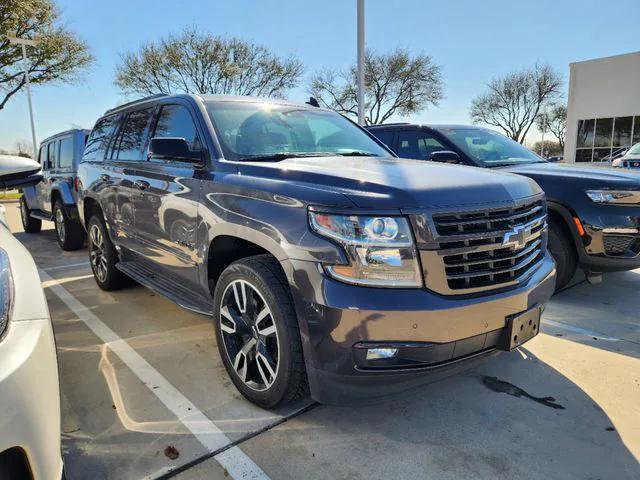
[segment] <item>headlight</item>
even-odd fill
[[[640,191],[626,190],[589,190],[585,192],[593,202],[605,204],[612,204],[627,205],[640,204]]]
[[[416,250],[408,221],[403,217],[346,215],[338,215],[314,212],[309,212],[309,219],[311,227],[317,234],[334,240],[342,245],[349,259],[349,265],[335,265],[325,266],[326,271],[333,277],[344,282],[361,285],[383,287],[422,287],[422,280]]]
[[[9,319],[12,297],[12,281],[8,255],[4,250],[0,248],[0,335],[2,335],[6,329]]]

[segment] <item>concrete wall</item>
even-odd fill
[[[566,162],[573,162],[575,158],[575,151],[578,120],[610,117],[640,115],[640,52],[585,61],[570,64],[570,75],[568,101],[567,125],[564,158]]]

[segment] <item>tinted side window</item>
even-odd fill
[[[149,108],[142,110],[134,111],[129,114],[119,135],[117,144],[110,158],[121,160],[128,160],[135,161],[143,159],[143,147],[147,135],[149,122],[153,114],[154,108]]]
[[[118,115],[113,115],[111,116],[102,118],[96,123],[87,140],[83,156],[83,161],[90,160],[101,160],[103,159],[111,137],[117,125],[119,117]]]
[[[399,131],[397,155],[403,158],[428,159],[431,153],[438,151],[447,150],[447,148],[429,133],[424,131]]]
[[[158,119],[153,137],[158,138],[171,137],[184,138],[192,151],[198,151],[202,149],[202,145],[193,120],[187,108],[181,105],[164,105],[161,109]]]
[[[58,151],[59,141],[55,140],[48,144],[48,157],[47,168],[48,170],[56,168],[57,162]]]
[[[393,131],[390,131],[374,130],[369,133],[371,133],[383,143],[389,147],[391,148],[392,146],[393,135]]]
[[[47,156],[47,145],[45,144],[41,144],[39,154],[39,160],[38,160],[41,166],[41,168],[45,168]]]
[[[69,136],[70,137],[65,137],[60,140],[60,144],[59,165],[60,168],[68,168],[73,166],[74,147],[73,142],[73,137]]]

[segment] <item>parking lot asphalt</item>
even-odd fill
[[[228,478],[317,479],[358,478],[509,479],[640,479],[640,270],[605,275],[602,285],[589,285],[577,276],[572,287],[554,296],[545,313],[542,333],[518,350],[489,360],[476,370],[416,389],[380,404],[352,407],[320,406],[309,400],[275,412],[261,410],[243,399],[230,382],[218,356],[211,319],[188,312],[141,286],[110,293],[98,289],[91,275],[86,250],[62,252],[57,246],[51,224],[45,222],[41,234],[31,235],[22,232],[16,201],[5,201],[10,226],[32,254],[41,271],[57,341],[62,399],[63,452],[68,480],[167,478],[186,480]]]

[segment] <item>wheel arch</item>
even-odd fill
[[[554,201],[547,201],[548,215],[551,218],[555,218],[562,222],[562,224],[566,231],[569,235],[576,251],[580,257],[583,247],[581,238],[573,218],[578,218],[574,212],[564,205]]]
[[[222,271],[235,261],[252,256],[267,254],[275,258],[286,277],[282,262],[287,256],[283,249],[270,237],[250,229],[245,232],[241,227],[219,231],[208,243],[204,258],[206,259],[206,280],[211,287],[216,283]]]
[[[97,214],[101,214],[104,220],[104,214],[101,206],[99,202],[95,198],[91,197],[85,197],[82,203],[82,223],[86,230],[87,229],[89,221],[92,215]]]

